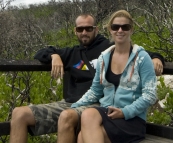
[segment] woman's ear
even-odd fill
[[[114,31],[109,28],[110,29],[108,29],[110,34],[112,35]]]
[[[134,31],[134,29],[132,27],[130,35],[132,35]]]
[[[107,30],[111,35],[113,31],[112,31],[110,27],[105,27],[106,31]],[[106,30],[106,28],[107,28],[107,29]]]

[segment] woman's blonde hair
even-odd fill
[[[131,15],[125,10],[120,10],[118,11],[117,11],[113,13],[108,21],[107,26],[106,26],[108,29],[109,31],[110,29],[114,19],[117,17],[124,17],[128,19],[129,19],[129,23],[131,26],[133,30],[133,23],[134,23]]]

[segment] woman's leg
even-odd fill
[[[97,109],[93,108],[89,108],[85,110],[84,110],[81,117],[81,137],[84,143],[111,143],[107,135],[103,126],[102,125],[102,118],[100,114]]]
[[[78,135],[77,142],[78,143],[84,143],[81,135],[81,130]]]

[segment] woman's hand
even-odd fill
[[[109,106],[108,109],[108,117],[110,117],[112,119],[120,118],[124,118],[124,115],[121,109]]]

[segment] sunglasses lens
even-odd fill
[[[76,27],[76,31],[79,32],[83,32],[84,28],[85,27]]]
[[[129,31],[131,29],[131,25],[129,24],[124,24],[126,25],[122,25],[122,30],[125,31]]]
[[[118,31],[121,26],[121,29],[124,31],[129,31],[131,29],[131,25],[129,24],[120,25],[116,24],[112,24],[111,27],[112,30],[114,31]]]
[[[111,28],[113,31],[118,31],[120,27],[120,25],[114,24],[113,25],[112,23]]]
[[[88,32],[92,32],[94,28],[91,26],[92,27],[87,27],[84,29]]]
[[[95,27],[93,26],[89,26],[85,27],[76,27],[76,31],[79,32],[83,32],[85,28],[85,31],[90,32],[92,32]]]

